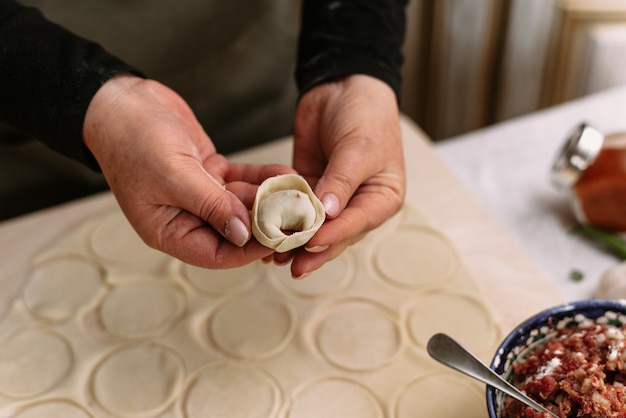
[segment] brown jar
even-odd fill
[[[626,133],[617,133],[605,136],[597,130],[585,124],[581,124],[567,140],[558,155],[552,168],[552,178],[557,185],[570,190],[575,214],[579,222],[597,227],[612,232],[626,232]]]

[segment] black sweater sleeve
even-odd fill
[[[131,72],[141,75],[136,69],[108,53],[99,45],[82,38],[47,20],[38,9],[24,6],[13,0],[0,0],[0,120],[32,135],[52,148],[74,159],[94,165],[94,161],[83,143],[82,130],[85,113],[92,98],[101,85],[113,76],[122,72]]]
[[[302,17],[296,72],[296,80],[301,94],[317,84],[351,74],[359,73],[374,76],[389,84],[399,100],[401,80],[400,70],[403,60],[401,49],[404,40],[406,21],[405,11],[407,0],[303,0]]]

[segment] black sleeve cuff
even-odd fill
[[[108,53],[99,45],[84,39],[49,21],[37,9],[23,6],[12,0],[3,0],[0,7],[0,120],[31,135],[62,154],[97,168],[97,164],[84,144],[82,133],[85,114],[91,100],[99,88],[114,75],[124,72],[129,72],[142,76],[138,70]]]
[[[296,81],[301,95],[317,84],[339,78],[351,74],[364,74],[376,77],[387,83],[394,91],[398,100],[400,99],[401,77],[400,71],[403,61],[401,49],[404,38],[406,22],[405,9],[407,0],[374,0],[364,1],[304,0],[302,8],[302,25],[299,40],[296,73]]]

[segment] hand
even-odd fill
[[[83,131],[85,143],[94,155],[122,210],[141,238],[149,245],[191,264],[211,268],[226,268],[243,265],[260,258],[266,257],[273,252],[250,239],[251,222],[248,209],[252,204],[257,186],[267,177],[294,171],[285,166],[230,164],[224,156],[220,155],[184,100],[174,92],[160,83],[128,75],[121,75],[110,80],[96,93],[89,106],[85,119]]]
[[[326,209],[328,220],[308,243],[305,248],[290,254],[277,254],[273,256],[275,262],[281,264],[293,257],[291,268],[293,277],[302,277],[339,255],[346,247],[358,241],[369,231],[379,226],[399,210],[404,202],[406,183],[403,150],[399,121],[399,113],[394,92],[387,84],[375,78],[363,75],[353,75],[335,82],[322,84],[305,93],[298,105],[295,122],[293,167],[313,185],[316,194],[322,201]]]

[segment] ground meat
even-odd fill
[[[547,408],[563,418],[626,418],[626,373],[625,369],[626,355],[626,327],[593,324],[583,327],[576,326],[560,329],[555,338],[549,340],[546,344],[539,346],[522,362],[514,363],[511,382]],[[545,418],[548,414],[542,414],[508,397],[504,400],[503,418]]]

